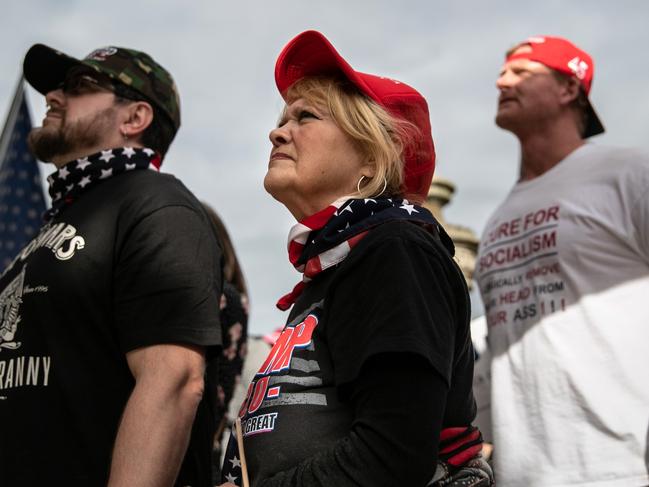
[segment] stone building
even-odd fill
[[[470,228],[447,222],[444,217],[441,209],[450,202],[455,191],[455,185],[449,180],[439,177],[435,177],[432,182],[429,190],[427,198],[423,205],[432,212],[436,219],[440,222],[455,244],[456,250],[455,260],[457,261],[464,275],[470,290],[473,288],[473,272],[475,268],[477,252],[479,240],[476,235]]]

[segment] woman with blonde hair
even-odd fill
[[[241,485],[241,453],[245,454],[252,487],[360,486],[375,487],[446,485],[462,476],[467,485],[489,485],[490,478],[477,457],[481,448],[481,434],[470,425],[476,413],[472,390],[473,352],[469,331],[470,305],[465,281],[453,258],[453,243],[428,211],[418,205],[426,196],[434,171],[435,156],[426,101],[416,90],[401,82],[355,71],[319,32],[307,31],[294,38],[278,56],[275,73],[277,86],[286,103],[278,126],[269,133],[272,147],[264,183],[266,190],[289,210],[298,222],[289,232],[288,259],[302,275],[302,281],[277,303],[280,309],[291,309],[286,326],[254,379],[239,414],[242,423],[244,453],[233,448],[226,455],[223,480]]]

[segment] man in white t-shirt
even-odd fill
[[[481,242],[476,273],[485,306],[492,359],[492,415],[496,477],[499,486],[559,486],[636,487],[649,485],[649,351],[649,159],[646,154],[628,149],[606,148],[584,142],[586,138],[605,131],[588,98],[593,77],[592,57],[565,39],[533,36],[509,51],[497,82],[499,96],[496,124],[519,138],[521,151],[519,180],[487,223]]]

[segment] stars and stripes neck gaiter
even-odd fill
[[[393,198],[351,199],[347,196],[335,201],[326,208],[304,219],[292,227],[289,233],[288,244],[289,259],[296,269],[303,274],[302,281],[297,284],[291,292],[280,298],[276,306],[281,310],[289,309],[301,293],[307,283],[317,274],[343,261],[351,250],[366,234],[372,228],[392,220],[407,220],[433,229],[442,233],[443,231],[429,210],[423,207],[409,203],[407,199]]]
[[[141,148],[124,147],[104,150],[94,154],[68,162],[47,178],[49,185],[49,193],[52,199],[52,207],[44,213],[43,218],[45,222],[49,221],[77,199],[79,195],[97,184],[118,174],[139,169],[151,169],[159,172],[161,161],[161,156],[150,148]]]

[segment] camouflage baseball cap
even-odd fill
[[[173,127],[177,131],[180,125],[180,105],[179,96],[174,82],[170,74],[146,53],[130,49],[110,46],[94,50],[81,61],[42,44],[35,44],[30,48],[25,56],[23,67],[25,79],[40,93],[45,94],[58,88],[64,80],[69,70],[75,67],[88,67],[109,77],[113,82],[125,85],[153,104],[169,117]]]

